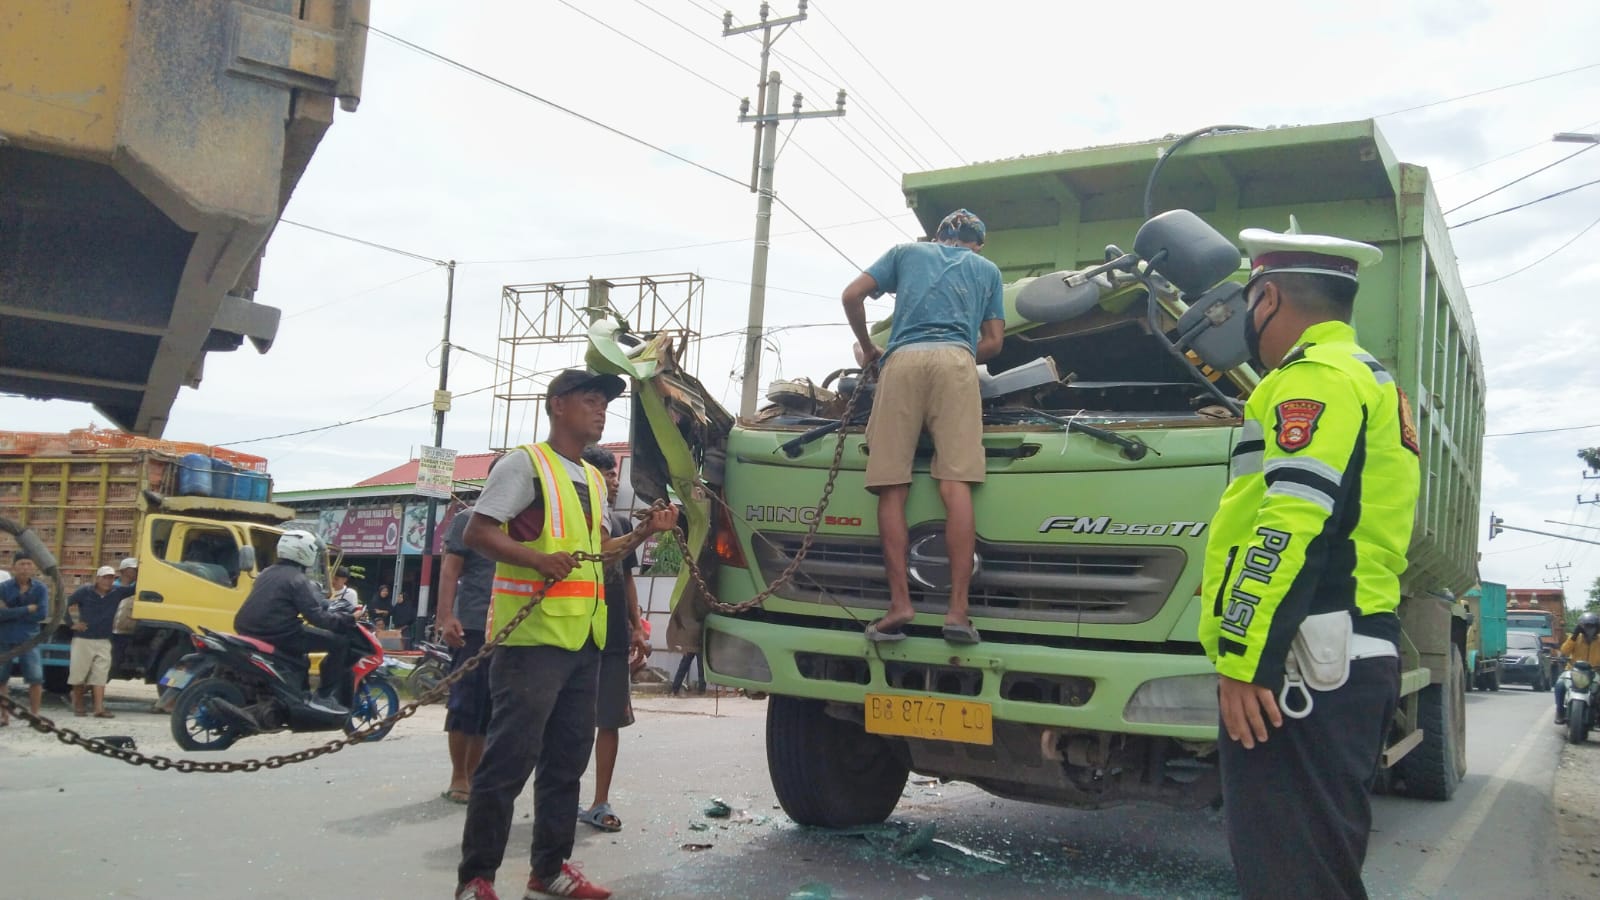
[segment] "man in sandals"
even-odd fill
[[[622,830],[622,821],[609,804],[609,791],[620,745],[620,729],[634,725],[635,718],[631,704],[630,654],[637,649],[642,653],[647,646],[632,571],[638,564],[636,551],[604,566],[604,590],[608,622],[608,642],[601,655],[596,716],[594,803],[579,815],[580,821],[605,832],[616,832]],[[630,534],[633,528],[628,516],[615,510],[620,484],[619,465],[614,453],[594,444],[584,451],[582,458],[601,472],[607,488],[606,527],[609,538],[618,538]]]
[[[1003,285],[999,267],[978,255],[987,232],[979,217],[962,208],[943,219],[932,242],[897,245],[845,287],[842,298],[846,316],[857,338],[862,366],[883,360],[866,436],[869,451],[865,486],[878,496],[878,526],[890,589],[888,612],[866,630],[869,641],[898,641],[915,615],[910,596],[907,572],[909,532],[906,511],[917,444],[924,428],[931,434],[935,451],[930,469],[946,510],[945,537],[951,577],[949,604],[943,627],[944,639],[958,644],[976,644],[980,636],[968,617],[967,603],[975,546],[975,527],[970,485],[985,481],[981,402],[976,365],[998,354],[1004,337]],[[865,316],[865,300],[895,293],[893,324],[887,348],[880,351],[870,339]]]
[[[100,566],[93,582],[80,586],[69,598],[68,612],[73,622],[69,662],[70,695],[76,716],[85,716],[84,688],[89,686],[93,704],[93,715],[102,718],[115,717],[104,707],[105,691],[111,670],[114,617],[122,595],[113,593],[113,585],[118,573],[110,566]]]

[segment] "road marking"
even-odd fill
[[[1543,742],[1537,729],[1530,729],[1518,750],[1503,762],[1480,791],[1464,814],[1457,819],[1454,827],[1434,844],[1436,848],[1411,884],[1411,889],[1426,897],[1438,896],[1480,827],[1486,820],[1503,788],[1509,783],[1535,745]]]

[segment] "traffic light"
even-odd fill
[[[1493,540],[1496,536],[1504,531],[1503,523],[1503,519],[1495,515],[1491,512],[1489,523],[1488,540]]]

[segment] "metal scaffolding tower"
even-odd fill
[[[643,336],[671,335],[680,348],[679,360],[692,375],[698,370],[704,311],[704,278],[690,273],[602,278],[503,286],[496,359],[496,390],[491,422],[490,446],[505,450],[540,436],[547,384],[561,369],[583,366],[589,324],[608,312],[621,318],[633,333]]]

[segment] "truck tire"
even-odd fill
[[[1589,729],[1588,721],[1589,713],[1586,701],[1579,699],[1569,700],[1567,712],[1568,739],[1571,744],[1581,744],[1586,742]]]
[[[909,774],[909,767],[886,739],[867,733],[862,725],[828,716],[822,701],[772,695],[767,712],[766,739],[769,775],[782,808],[799,825],[836,828],[882,823],[895,809]]]
[[[1411,797],[1441,801],[1451,799],[1465,772],[1465,724],[1464,667],[1458,650],[1452,650],[1448,675],[1444,682],[1425,687],[1418,696],[1418,726],[1425,732],[1422,742],[1396,764],[1398,777],[1405,782],[1405,793]]]

